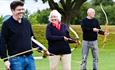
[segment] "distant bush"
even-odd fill
[[[33,13],[33,14],[29,16],[29,20],[30,20],[32,24],[39,24],[37,23],[42,24],[47,24],[48,22],[48,18],[50,11],[50,9],[44,9],[46,10],[39,11],[39,10],[35,13]]]
[[[3,17],[1,15],[0,18],[0,24],[2,24]]]

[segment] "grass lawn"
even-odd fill
[[[105,47],[106,48],[102,48],[103,39],[104,37],[100,35],[99,35],[98,39],[99,47],[99,61],[98,65],[99,63],[98,67],[99,65],[99,70],[115,70],[115,46],[114,48],[115,44],[115,31],[114,33],[115,29],[115,26],[110,26],[110,35],[108,36],[107,41]],[[45,39],[45,27],[46,26],[42,25],[37,26],[39,25],[33,25],[33,27],[34,33],[38,41],[39,41],[46,46],[47,46],[47,41]],[[72,70],[80,70],[81,58],[81,44],[79,47],[72,52]],[[48,58],[45,58],[41,60],[35,60],[36,64],[36,66],[37,70],[49,70],[49,63]],[[92,70],[92,58],[91,51],[90,51],[87,62],[87,70]],[[74,26],[76,25],[72,26],[75,31],[80,35],[80,39],[82,42],[82,36],[80,26]],[[2,60],[0,60],[0,70],[5,70],[4,64]],[[40,55],[40,54],[38,55],[38,52],[34,52],[33,56],[41,56]],[[61,68],[61,66],[60,64],[59,70],[63,70]],[[75,36],[71,33],[71,34],[73,37]],[[70,45],[73,47],[76,45]],[[103,29],[103,26],[102,27]]]

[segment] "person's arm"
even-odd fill
[[[71,38],[69,34],[69,26],[67,25],[65,25],[66,32],[66,36],[67,38]]]
[[[8,57],[7,54],[7,41],[9,40],[7,40],[9,36],[8,35],[8,25],[6,24],[9,24],[4,22],[2,26],[1,33],[1,42],[0,46],[1,58],[2,59],[4,60],[4,64],[7,70],[10,70],[10,63],[8,59],[3,59]]]
[[[37,48],[39,53],[41,51],[44,49],[42,48],[38,45],[32,41],[32,46],[33,48]],[[36,39],[33,32],[33,30],[30,22],[28,20],[30,27],[31,38],[32,37],[34,37],[34,39]]]
[[[52,35],[50,26],[48,25],[46,29],[46,36],[47,40],[53,41],[58,40],[64,40],[64,36],[60,36]]]
[[[70,36],[69,31],[69,26],[66,25],[65,29],[66,27],[66,36],[63,38],[69,43],[76,43],[76,40]],[[64,38],[67,37],[67,39]]]
[[[43,53],[43,57],[45,57],[51,54],[49,52],[48,50],[43,48],[43,46],[38,45],[38,44],[33,41],[32,41],[32,37],[34,37],[34,39],[36,39],[34,35],[31,24],[30,27],[31,35],[31,39],[33,47],[33,48],[37,48],[38,53],[39,52],[41,52]],[[37,41],[38,40],[36,40],[36,41]],[[44,45],[44,47],[45,47],[45,46]],[[42,52],[42,51],[43,51],[44,52]]]
[[[97,25],[97,29],[99,29],[98,32],[98,34],[104,35],[105,32],[102,30],[99,24],[98,20],[96,20]]]
[[[0,46],[1,46],[1,31],[0,33]],[[1,49],[2,51],[1,47],[0,48],[0,59],[1,57]]]
[[[7,57],[7,41],[9,40],[7,40],[9,36],[8,35],[8,28],[7,23],[3,23],[1,31],[1,46],[0,44],[1,48],[0,46],[1,50],[1,57],[2,59]],[[3,60],[5,61],[9,60],[7,59]]]

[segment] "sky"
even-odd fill
[[[32,13],[37,11],[38,10],[42,10],[48,8],[49,8],[49,7],[48,3],[44,4],[43,4],[41,0],[38,0],[38,2],[34,2],[33,0],[25,0],[25,3],[24,8],[29,10],[29,13]],[[11,15],[10,4],[13,0],[0,0],[0,17],[2,15],[3,16],[7,15]]]
[[[38,2],[34,2],[33,0],[25,0],[25,6],[24,4],[25,9],[28,9],[29,13],[32,13],[37,11],[38,10],[42,10],[48,8],[49,8],[49,7],[48,3],[44,4],[43,4],[41,0],[38,0]],[[0,17],[2,15],[3,16],[7,15],[11,15],[10,4],[13,0],[0,0]],[[53,0],[57,2],[60,0]],[[115,3],[115,0],[113,0],[114,1]]]

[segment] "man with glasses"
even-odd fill
[[[32,51],[18,56],[7,59],[5,59],[3,58],[8,58],[6,57],[11,56],[25,51],[30,50],[32,49],[31,44],[31,38],[33,35],[33,34],[30,22],[25,18],[23,18],[24,13],[24,9],[23,7],[24,3],[20,1],[13,1],[10,5],[11,10],[13,15],[5,21],[3,23],[1,33],[1,46],[0,48],[2,49],[1,52],[1,58],[3,59],[7,70],[36,70],[35,67],[35,65],[34,60],[32,55]]]

